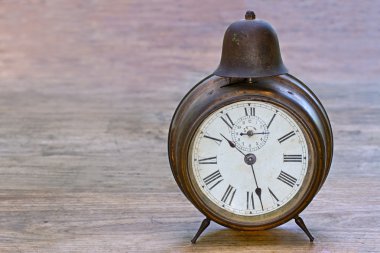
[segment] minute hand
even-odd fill
[[[263,211],[263,205],[261,197],[261,193],[262,191],[260,187],[258,185],[256,177],[253,166],[252,164],[251,167],[253,173],[254,179],[256,186],[256,188],[255,192],[259,198],[261,205]]]

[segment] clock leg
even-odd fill
[[[309,238],[311,243],[312,242],[314,241],[314,238],[309,231],[306,226],[304,222],[301,217],[297,216],[296,215],[295,220],[296,224],[304,231]]]
[[[210,224],[210,220],[209,218],[205,218],[202,222],[199,228],[199,229],[192,240],[190,241],[194,244],[195,244],[198,238],[202,233],[209,225]]]

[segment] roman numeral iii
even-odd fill
[[[277,179],[290,186],[291,187],[293,187],[297,181],[297,179],[283,171],[281,171]]]
[[[284,153],[283,158],[283,162],[302,162],[302,155],[285,155]]]

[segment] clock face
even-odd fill
[[[196,183],[204,197],[226,211],[234,214],[246,216],[253,216],[265,214],[281,208],[293,199],[302,188],[303,182],[308,171],[309,158],[308,147],[305,136],[300,126],[289,113],[281,108],[270,103],[257,101],[241,101],[226,106],[209,115],[202,123],[194,135],[189,152],[191,169]]]

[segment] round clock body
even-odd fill
[[[311,201],[322,185],[328,174],[332,159],[333,146],[332,131],[327,115],[321,103],[308,87],[290,74],[281,74],[276,76],[256,78],[233,78],[211,75],[196,85],[183,99],[174,114],[169,132],[169,159],[174,177],[181,190],[197,209],[210,219],[224,226],[242,230],[258,230],[267,229],[280,225],[297,216]]]

